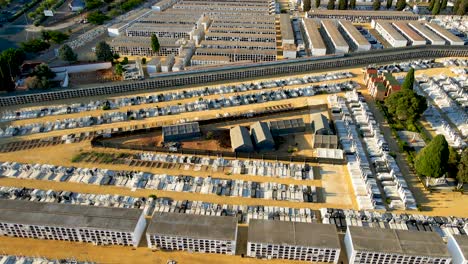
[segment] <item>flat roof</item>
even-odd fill
[[[213,55],[193,55],[191,59],[193,62],[193,60],[204,61],[222,61],[229,62],[230,60],[229,56]]]
[[[247,242],[259,243],[283,245],[284,244],[295,246],[302,246],[316,248],[322,248],[341,249],[335,225],[326,224],[308,223],[273,220],[251,219],[249,223]]]
[[[141,215],[144,210],[132,208],[102,207],[53,203],[46,203],[17,200],[12,200],[0,199],[0,222],[4,222],[28,225],[55,226],[78,228],[89,228],[129,232],[133,232]]]
[[[431,22],[430,23],[426,23],[425,25],[434,31],[447,40],[452,44],[453,43],[461,43],[462,46],[464,43],[464,41],[450,32],[444,28],[435,23]]]
[[[412,231],[377,228],[373,228],[352,226],[348,226],[348,231],[351,235],[352,244],[355,250],[378,252],[432,257],[451,257],[443,240],[437,233],[433,232]]]
[[[233,33],[238,32],[242,33],[247,32],[256,32],[270,34],[276,34],[276,31],[274,27],[273,26],[269,28],[255,28],[257,27],[244,28],[239,26],[237,27],[218,27],[214,28],[210,27],[209,32],[220,31],[228,31],[226,32],[220,32],[223,33]]]
[[[386,16],[401,17],[406,16],[418,18],[418,15],[414,14],[410,12],[396,11],[377,11],[379,12],[373,11],[351,10],[327,10],[313,9],[308,12],[308,14],[313,15],[311,14],[322,15],[332,15],[353,16],[360,16],[377,17]]]
[[[116,46],[116,45],[129,46],[134,46],[141,47],[142,45],[146,46],[150,46],[151,44],[151,38],[149,37],[136,37],[120,36],[111,39],[110,44]],[[172,38],[158,38],[158,40],[161,46],[170,46],[179,47],[181,46],[176,44],[177,40],[178,39]]]
[[[261,34],[240,33],[235,34],[229,33],[223,33],[211,32],[207,32],[206,35],[205,40],[207,36],[208,37],[229,37],[233,38],[238,37],[252,38],[261,39],[271,39],[276,41],[276,35],[263,34],[259,35]]]
[[[290,18],[289,14],[280,14],[280,24],[281,36],[283,40],[293,40],[294,42],[294,35]]]
[[[232,46],[239,47],[267,47],[276,49],[276,43],[272,42],[267,42],[247,41],[228,41],[206,40],[202,40],[200,44],[201,47],[205,47],[206,45],[226,47],[234,47]]]
[[[326,46],[320,33],[318,29],[319,27],[318,23],[315,21],[311,19],[305,19],[304,17],[303,22],[306,32],[309,37],[309,41],[312,49],[326,49]]]
[[[398,22],[392,22],[394,26],[398,29],[407,37],[412,41],[426,41],[426,40],[411,28],[409,27],[408,22],[405,22],[402,21]]]
[[[218,55],[227,56],[236,54],[265,55],[272,55],[276,56],[278,51],[274,50],[269,50],[261,49],[257,50],[241,49],[236,48],[234,49],[230,49],[208,48],[197,48],[195,52],[196,55],[207,55],[211,54]]]
[[[155,213],[150,221],[147,229],[147,233],[152,234],[164,235],[168,236],[187,237],[201,239],[223,240],[232,241],[236,239],[237,225],[237,218],[229,216],[216,216],[200,215],[171,213]]]
[[[465,259],[468,259],[468,236],[464,235],[452,235],[452,236],[458,245],[459,249],[460,248],[463,255]]]
[[[386,21],[378,20],[380,21],[376,21],[392,38],[398,41],[407,41],[405,37],[401,34],[392,26],[390,22]]]
[[[430,41],[433,42],[445,42],[445,40],[427,28],[422,24],[418,22],[409,22],[408,24],[419,33]]]
[[[193,30],[195,26],[190,24],[159,24],[139,23],[134,23],[134,24],[128,27],[126,31],[139,31],[160,32],[182,32],[187,33]]]
[[[334,21],[330,20],[322,20],[321,22],[322,26],[325,30],[330,38],[332,42],[335,47],[349,47],[349,46],[339,31]]]
[[[339,22],[345,31],[357,45],[370,45],[369,41],[362,35],[350,21],[344,20],[340,20]]]

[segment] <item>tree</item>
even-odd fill
[[[158,38],[155,34],[152,34],[151,37],[151,47],[154,53],[155,53],[159,52],[160,48],[160,46]]]
[[[386,8],[389,9],[392,7],[393,1],[394,0],[387,0],[386,4]]]
[[[114,54],[112,52],[111,47],[104,41],[102,41],[98,43],[95,49],[95,51],[96,57],[98,61],[110,61],[112,62],[114,58]]]
[[[39,33],[41,33],[41,37],[43,40],[48,42],[51,38],[50,33],[50,31],[43,30]]]
[[[468,148],[465,148],[461,155],[461,157],[458,166],[457,179],[459,183],[468,183]]]
[[[124,57],[121,63],[123,65],[125,65],[129,63],[128,57]]]
[[[59,56],[62,60],[70,62],[76,62],[77,60],[77,54],[73,51],[69,45],[65,44],[66,45],[62,45],[59,50]]]
[[[146,64],[147,61],[146,58],[142,58],[141,61],[142,64]]]
[[[446,173],[449,155],[449,151],[448,144],[443,135],[438,135],[425,147],[419,152],[415,159],[415,163],[414,164],[416,172],[421,175],[428,177],[433,177],[437,178],[442,176]]]
[[[98,25],[102,25],[105,21],[109,19],[109,17],[104,14],[100,11],[96,11],[88,13],[87,18],[88,21],[93,24]]]
[[[116,75],[122,76],[120,75],[122,75],[124,71],[123,67],[120,63],[116,65],[115,70]]]
[[[327,9],[330,10],[334,10],[335,8],[335,0],[329,0],[328,4],[327,5]]]
[[[356,5],[356,0],[350,0],[350,2],[349,6],[351,9],[355,9]]]
[[[25,84],[27,88],[32,90],[39,89],[46,89],[50,87],[50,83],[48,79],[44,77],[32,76],[25,78]]]
[[[85,0],[85,5],[88,10],[94,9],[100,7],[104,4],[101,0]]]
[[[417,94],[412,90],[408,89],[403,89],[395,93],[392,93],[389,97],[385,99],[385,105],[388,109],[388,112],[399,120],[402,121],[413,122],[417,120],[420,116],[427,108],[427,103],[425,97],[421,96]]]
[[[303,3],[303,11],[306,12],[310,11],[311,7],[311,0],[304,0]]]
[[[439,0],[435,0],[435,2],[434,6],[432,10],[432,14],[434,15],[438,15],[440,12],[441,4]]]
[[[315,7],[318,8],[320,7],[321,1],[322,0],[315,0]]]
[[[468,1],[466,0],[461,0],[460,4],[458,6],[457,10],[455,14],[460,16],[464,16],[467,13],[468,9]]]
[[[453,14],[456,14],[458,9],[460,6],[462,2],[462,0],[456,0],[453,7]]]
[[[20,44],[22,48],[25,52],[36,53],[46,50],[50,47],[50,44],[41,39],[34,39],[27,41]]]
[[[0,91],[13,91],[15,88],[14,78],[20,74],[20,67],[23,62],[25,58],[24,50],[19,49],[10,48],[5,50],[0,53]]]
[[[341,10],[346,10],[348,6],[348,0],[339,0],[338,9]]]
[[[457,166],[458,165],[460,160],[460,156],[457,152],[453,147],[449,146],[449,155],[447,167],[448,176],[454,178],[456,177],[458,169]]]
[[[61,44],[65,41],[68,40],[69,36],[68,34],[58,31],[50,31],[48,32],[51,41],[57,44]]]
[[[373,5],[373,10],[380,10],[381,4],[380,0],[374,0]]]
[[[441,10],[445,10],[447,7],[448,1],[446,0],[442,0],[441,6]]]
[[[403,88],[401,89],[408,89],[413,90],[415,77],[414,76],[414,68],[410,68],[410,69],[406,75],[401,87]]]
[[[429,10],[432,10],[435,4],[435,1],[437,0],[430,0],[428,7]]]
[[[402,11],[406,6],[407,5],[406,0],[397,0],[396,7],[396,8],[398,11]]]
[[[31,74],[31,76],[35,76],[39,78],[43,78],[50,79],[55,77],[56,75],[49,67],[47,64],[43,63],[41,63],[35,67]]]

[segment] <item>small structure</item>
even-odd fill
[[[246,127],[240,126],[236,126],[232,128],[231,127],[230,132],[231,146],[233,151],[236,152],[253,152],[254,150],[250,135]]]
[[[348,226],[345,236],[344,241],[348,258],[350,264],[365,263],[383,263],[382,259],[387,263],[431,263],[448,264],[452,261],[445,244],[440,236],[435,232],[426,232],[363,227],[352,226]]]
[[[146,233],[147,242],[150,249],[179,250],[204,253],[214,253],[230,255],[234,255],[236,249],[237,227],[237,218],[229,216],[216,216],[170,213],[155,213],[148,226]]]
[[[82,0],[73,0],[69,3],[69,7],[72,12],[77,12],[83,10],[85,7],[85,2]]]
[[[397,92],[401,90],[401,86],[400,84],[391,73],[384,73],[379,75],[377,70],[373,68],[367,68],[364,79],[370,95],[376,100],[382,101],[393,93]]]
[[[335,225],[310,223],[292,222],[273,220],[269,220],[251,219],[249,223],[247,245],[247,255],[251,257],[262,258],[270,258],[300,260],[316,262],[338,263],[338,259],[340,254],[340,244]]]
[[[327,135],[331,133],[329,123],[328,118],[323,115],[324,114],[318,113],[316,114],[311,114],[311,124],[315,135],[319,134],[322,135]]]
[[[161,59],[158,57],[154,57],[148,62],[146,66],[148,74],[151,76],[159,72],[161,72]]]
[[[452,263],[455,264],[468,264],[468,236],[458,235],[451,234],[450,236],[449,234],[447,246],[450,253],[452,257]]]
[[[313,144],[313,148],[317,149],[317,148],[336,149],[338,148],[338,137],[335,135],[324,135],[316,134],[315,136],[314,134]]]
[[[267,124],[268,123],[262,122],[257,122],[252,125],[251,124],[250,131],[251,135],[256,148],[259,150],[270,150],[274,149],[275,145],[275,143],[273,137]]]
[[[196,138],[201,136],[201,134],[198,122],[192,122],[194,123],[176,124],[178,125],[164,126],[162,128],[163,142],[170,142]]]
[[[303,132],[305,131],[305,126],[304,122],[302,118],[296,118],[298,119],[278,120],[274,120],[269,122],[270,131],[273,136],[287,135],[288,134]]]

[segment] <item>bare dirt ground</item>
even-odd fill
[[[79,84],[87,84],[100,83],[123,80],[121,76],[117,76],[113,74],[113,70],[112,68],[108,70],[101,70],[94,72],[71,73],[69,75],[70,81],[70,86],[75,86]]]

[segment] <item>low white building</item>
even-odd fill
[[[273,220],[268,220],[252,219],[249,223],[247,245],[247,254],[249,257],[270,259],[270,258],[309,261],[315,262],[337,263],[341,251],[338,236],[335,225],[296,222],[292,222]]]
[[[372,22],[372,26],[392,47],[405,47],[408,43],[407,39],[394,28],[392,26],[390,22],[386,21],[377,21],[373,20]]]
[[[468,264],[468,236],[464,235],[450,235],[448,238],[448,242],[447,244],[448,250],[452,256],[452,263],[455,264]]]
[[[173,213],[155,213],[150,223],[146,232],[147,244],[150,249],[173,250],[180,250],[203,253],[214,253],[230,255],[234,255],[236,250],[237,230],[237,218],[228,216],[218,216],[196,215]]]
[[[450,264],[452,259],[441,237],[435,232],[427,232],[389,229],[351,226],[348,226],[345,236],[344,241],[349,264],[373,264],[377,263],[400,264],[410,263],[413,264]]]
[[[142,209],[88,206],[52,203],[45,203],[16,200],[8,200],[0,199],[0,235],[6,236],[28,238],[58,240],[77,242],[87,242],[96,245],[120,245],[137,247],[146,226],[146,221]]]

